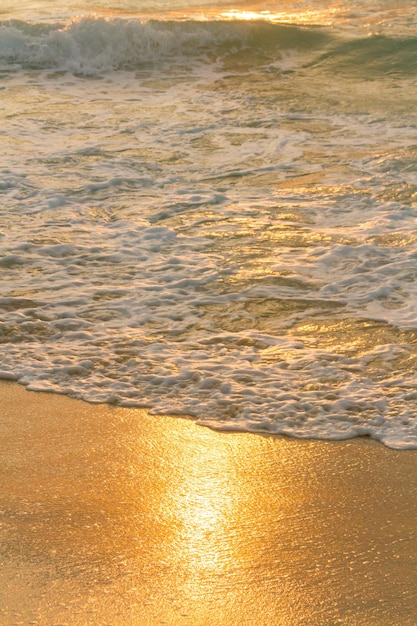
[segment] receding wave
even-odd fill
[[[16,20],[0,23],[0,63],[4,69],[59,69],[84,73],[134,69],[143,65],[169,61],[217,60],[237,51],[246,50],[255,56],[268,54],[268,58],[293,49],[302,55],[303,65],[345,72],[354,72],[370,70],[385,73],[415,73],[417,65],[417,38],[391,38],[380,36],[361,38],[352,38],[323,27],[306,27],[257,21],[176,21],[105,19],[85,18],[65,24],[35,24]]]

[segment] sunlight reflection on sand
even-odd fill
[[[2,546],[0,582],[1,594],[0,617],[4,623],[150,625],[280,625],[344,623],[391,624],[411,624],[417,600],[415,515],[417,510],[416,452],[395,452],[365,439],[343,443],[300,441],[246,434],[220,434],[201,427],[186,419],[150,416],[146,411],[91,405],[59,396],[31,393],[13,383],[1,383],[2,416],[0,512]]]

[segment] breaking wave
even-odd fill
[[[303,55],[304,66],[317,66],[345,72],[368,71],[386,73],[398,72],[404,74],[414,73],[417,66],[417,37],[391,38],[379,35],[363,38],[356,38],[321,27],[304,27],[260,21],[180,21],[84,18],[64,24],[40,24],[16,20],[0,23],[0,61],[3,70],[56,69],[84,73],[90,73],[136,69],[141,66],[163,62],[175,62],[200,60],[215,61],[237,52],[244,51],[267,62],[281,53],[293,50]]]

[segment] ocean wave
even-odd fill
[[[342,72],[365,74],[369,73],[386,76],[394,74],[405,75],[415,75],[417,68],[417,37],[390,37],[383,35],[374,35],[367,37],[344,41],[335,41],[319,58],[314,61],[314,65],[324,66],[329,70],[335,69]]]
[[[290,50],[296,51],[302,55],[302,65],[341,71],[354,72],[369,70],[385,73],[399,72],[408,74],[414,73],[417,65],[417,38],[410,37],[401,39],[378,36],[363,38],[351,38],[322,27],[306,27],[257,21],[172,21],[90,18],[84,18],[65,24],[37,24],[17,20],[0,23],[0,62],[4,69],[57,69],[83,73],[92,73],[123,70],[133,70],[144,65],[166,62],[216,61],[243,50],[254,55],[262,63]]]
[[[0,29],[0,61],[6,65],[18,65],[25,69],[64,69],[77,72],[102,71],[109,71],[121,69],[133,69],[141,64],[155,62],[181,54],[198,53],[214,44],[215,40],[209,28],[188,28],[181,25],[171,25],[130,20],[111,20],[86,18],[63,25],[45,25],[33,24],[17,21],[2,25]]]

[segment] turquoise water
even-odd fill
[[[0,129],[3,149],[0,159],[0,264],[2,275],[0,302],[1,377],[17,380],[31,389],[66,393],[89,401],[149,407],[156,412],[187,413],[208,427],[337,439],[367,434],[395,448],[416,447],[417,255],[416,11],[411,2],[377,2],[189,3],[137,2],[44,2],[3,3],[0,18]]]

